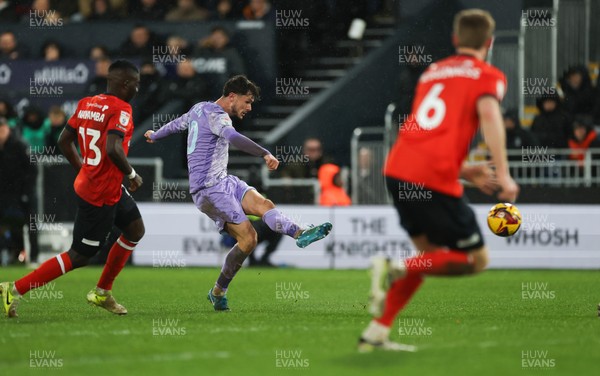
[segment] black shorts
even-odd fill
[[[83,256],[90,257],[94,256],[103,246],[113,226],[118,227],[122,232],[130,223],[142,217],[133,198],[126,189],[122,186],[122,194],[118,203],[112,206],[106,205],[99,207],[91,204],[77,196],[78,204],[74,225],[72,249]]]
[[[392,178],[386,177],[387,188],[393,199],[394,204],[400,217],[400,224],[408,233],[411,237],[425,234],[430,243],[452,249],[467,252],[481,247],[485,244],[473,210],[469,206],[467,200],[463,197],[458,198],[430,190],[418,184],[406,182]]]

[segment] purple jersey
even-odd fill
[[[188,169],[191,194],[197,192],[201,189],[214,186],[227,176],[227,170],[229,142],[223,135],[224,130],[228,128],[233,129],[231,118],[221,107],[213,102],[200,102],[195,105],[186,113],[163,126],[163,127],[151,135],[151,140],[159,140],[171,134],[188,130],[187,151]]]

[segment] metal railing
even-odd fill
[[[320,193],[320,185],[318,179],[310,178],[272,178],[268,169],[266,165],[262,165],[261,170],[261,177],[264,190],[265,189],[269,189],[271,187],[307,187],[312,188],[314,196],[314,203],[319,205]]]
[[[70,164],[62,157],[52,162],[46,162],[42,160],[36,163],[38,169],[36,185],[37,203],[37,213],[44,213],[45,203],[45,198],[46,200],[44,189],[47,177],[46,168],[50,166],[62,165],[66,166]],[[155,166],[154,172],[153,183],[160,185],[163,178],[163,160],[160,158],[129,158],[128,160],[132,166],[136,167],[147,166]],[[148,180],[153,181],[150,177]]]
[[[592,10],[596,10],[598,6],[589,0],[553,0],[552,7],[524,9],[519,31],[497,31],[494,47],[490,52],[489,61],[505,73],[508,81],[508,91],[503,104],[506,108],[518,107],[520,119],[525,119],[527,115],[524,110],[526,106],[534,106],[536,98],[554,90],[562,73],[570,66],[589,63],[591,57],[595,59],[600,48],[594,48],[598,44],[591,42],[590,32],[593,26],[597,28],[596,24],[592,25],[591,20]],[[531,80],[527,86],[540,85],[545,87],[523,87],[526,79]],[[543,90],[539,94],[536,90]]]
[[[385,138],[388,133],[386,128],[355,128],[351,141],[351,169],[352,199],[353,204],[384,204],[389,203],[389,197],[386,191],[385,182],[382,172],[388,150]],[[364,140],[365,136],[371,138],[371,140]],[[393,108],[389,107],[387,108],[393,112]]]
[[[523,148],[519,150],[508,150],[509,168],[511,175],[519,184],[524,185],[573,186],[582,186],[587,187],[600,184],[600,148],[589,149],[581,153],[584,159],[580,160],[570,158],[578,153],[570,149],[553,149],[538,146]],[[488,158],[490,153],[473,150],[469,156],[469,160]]]
[[[570,66],[583,64],[588,62],[590,58],[590,48],[591,0],[555,0],[555,8],[557,8],[557,28],[557,38],[553,41],[556,45],[557,54],[556,67],[560,74]]]

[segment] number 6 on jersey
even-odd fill
[[[446,113],[446,106],[443,100],[439,96],[444,88],[444,84],[440,83],[436,83],[431,88],[427,94],[423,99],[416,113],[416,119],[420,127],[425,130],[432,130],[440,125]]]

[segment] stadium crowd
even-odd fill
[[[231,30],[219,25],[219,21],[246,20],[274,20],[275,9],[269,0],[172,0],[168,1],[146,0],[92,0],[66,1],[36,0],[29,3],[0,0],[0,24],[26,25],[35,16],[48,23],[96,23],[122,21],[136,22],[116,50],[100,44],[86,46],[86,56],[70,50],[59,40],[45,39],[37,52],[21,41],[15,32],[0,27],[0,61],[34,60],[51,62],[74,58],[93,61],[94,71],[79,97],[105,92],[108,67],[115,59],[123,57],[138,62],[141,76],[139,95],[133,104],[135,122],[139,123],[151,117],[156,110],[178,100],[182,110],[197,102],[216,98],[224,82],[233,75],[246,73],[247,62],[243,59]],[[530,127],[522,126],[517,109],[507,109],[504,116],[508,148],[515,150],[530,146],[571,149],[570,159],[583,163],[585,149],[600,147],[600,141],[595,126],[600,126],[600,75],[594,85],[585,64],[568,68],[550,94],[537,98],[537,113]],[[16,108],[14,99],[0,95],[0,127],[3,131],[0,141],[0,162],[4,166],[15,166],[15,155],[8,155],[10,150],[25,151],[17,154],[25,160],[28,154],[58,155],[57,139],[69,116],[60,105],[52,105],[45,111],[33,101],[27,106]],[[315,27],[285,36],[296,43],[278,43],[279,61],[297,61],[304,54],[318,53],[319,47],[343,34],[350,20],[357,15],[372,15],[381,10],[382,1],[349,1],[344,9],[339,10],[339,1],[332,0],[307,10]],[[308,163],[281,168],[281,178],[317,179],[321,187],[319,202],[323,205],[350,205],[351,201],[342,179],[340,167],[324,154],[324,146],[318,138],[308,137],[302,148]],[[19,179],[24,182],[16,192],[0,192],[4,208],[13,208],[22,214],[30,212],[36,199],[33,190],[27,188],[35,177],[35,171],[1,168],[0,180]],[[165,35],[154,32],[150,26],[153,21],[180,22],[212,22],[210,32],[196,40],[189,40],[176,33]],[[361,149],[359,157],[360,179],[372,181],[377,172],[369,149]],[[219,57],[225,61],[224,70],[216,74],[208,74],[192,61]],[[376,194],[366,184],[359,184],[358,203],[375,202],[370,198]],[[422,67],[399,77],[411,93]],[[410,95],[399,102],[401,108],[410,108]],[[158,64],[153,57],[157,54],[156,46],[161,46],[162,61]],[[293,188],[289,188],[288,197],[298,196]],[[3,218],[12,217],[12,213],[2,213]],[[295,7],[293,0],[284,6]],[[290,68],[280,66],[282,73]]]

